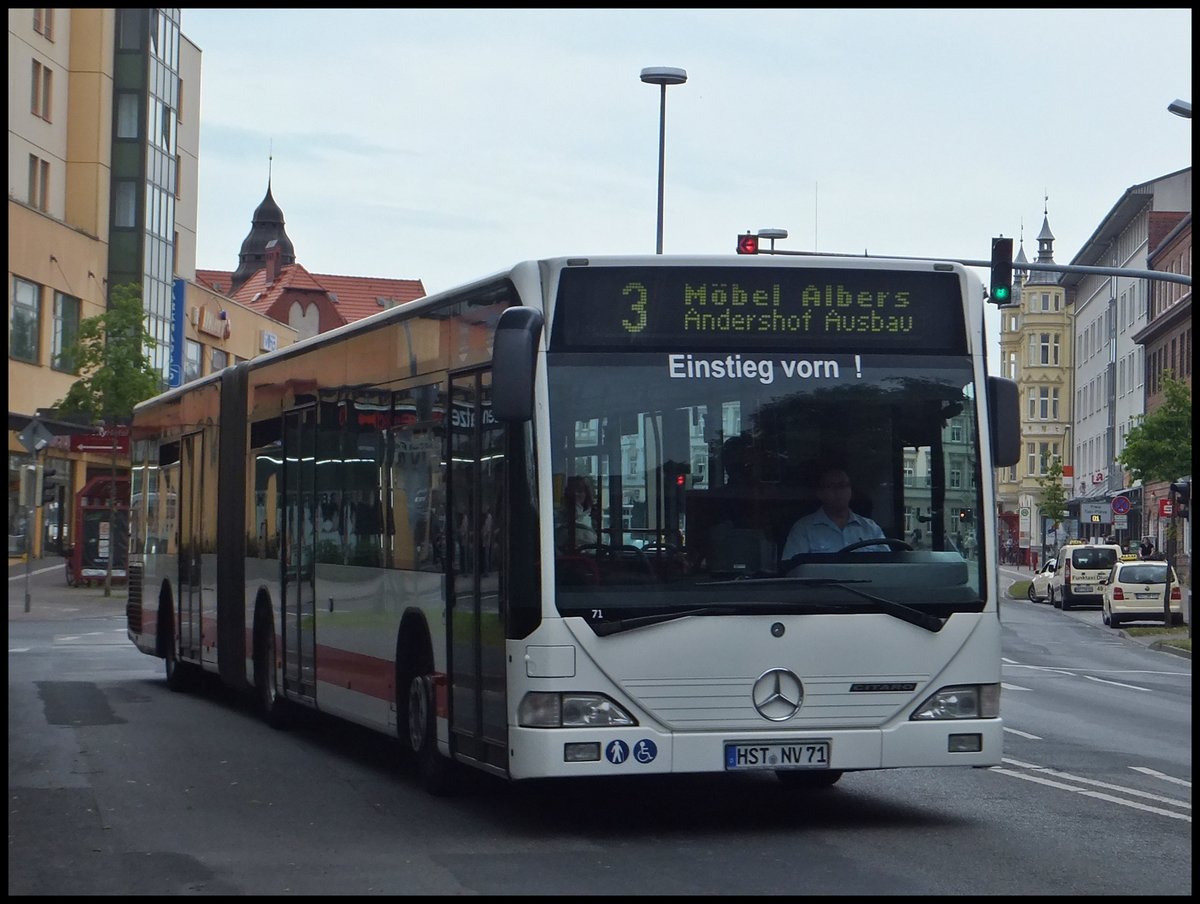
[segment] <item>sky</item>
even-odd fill
[[[807,10],[750,7],[742,10],[182,9],[182,33],[202,50],[197,267],[232,270],[269,179],[299,261],[311,273],[420,279],[430,295],[536,257],[656,252],[661,89],[638,78],[645,66],[683,67],[688,82],[666,89],[664,253],[733,254],[737,234],[771,227],[789,230],[777,249],[981,260],[989,258],[991,236],[1023,237],[1026,256],[1034,260],[1045,210],[1055,237],[1055,262],[1069,264],[1127,188],[1190,166],[1191,125],[1166,109],[1176,97],[1191,102],[1191,9]]]

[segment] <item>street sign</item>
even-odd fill
[[[1112,500],[1111,505],[1112,511],[1118,515],[1127,515],[1131,509],[1131,503],[1128,497],[1122,495],[1118,495]]]
[[[1113,527],[1117,529],[1128,529],[1128,516],[1118,514],[1113,517]]]
[[[17,437],[28,452],[36,454],[48,446],[53,439],[53,435],[36,417],[31,419],[27,425]]]

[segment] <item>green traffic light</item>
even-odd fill
[[[1012,290],[1006,286],[998,286],[993,288],[992,293],[992,297],[997,301],[1004,302],[1008,300]]]

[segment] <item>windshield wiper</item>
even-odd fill
[[[655,615],[609,621],[589,622],[590,626],[598,636],[605,636],[629,630],[661,623],[685,617],[719,615],[732,615],[745,611],[734,607],[707,607]]]
[[[884,613],[934,633],[940,632],[944,625],[944,621],[918,609],[848,586],[852,584],[872,583],[864,579],[845,579],[841,580],[821,578],[784,577],[745,578],[728,581],[708,582],[708,586],[752,582],[756,584],[798,584],[814,587],[835,587],[877,604],[883,609]]]

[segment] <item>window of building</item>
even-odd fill
[[[905,464],[903,471],[903,482],[904,486],[913,486],[914,469],[911,464]]]
[[[1033,443],[1027,443],[1027,476],[1033,476],[1037,475],[1038,471],[1037,467],[1036,448]]]
[[[1039,389],[1038,404],[1038,418],[1044,420],[1049,419],[1049,387],[1042,387]]]
[[[49,41],[53,41],[54,27],[54,8],[35,8],[33,11],[33,28],[36,33],[40,34]]]
[[[228,363],[228,354],[225,350],[213,347],[211,350],[210,372],[216,372],[226,367]]]
[[[1059,410],[1060,394],[1060,390],[1057,388],[1053,388],[1051,394],[1051,419],[1058,420],[1060,416]]]
[[[55,291],[52,314],[53,319],[52,330],[51,364],[53,369],[76,374],[77,370],[69,354],[69,350],[77,335],[80,321],[81,302],[79,298]]]
[[[183,382],[188,382],[201,376],[202,345],[194,340],[185,340],[185,353],[184,357]]]
[[[29,189],[28,202],[30,206],[43,211],[48,210],[48,196],[50,176],[49,162],[42,160],[32,153],[29,157]]]
[[[1044,366],[1051,364],[1051,349],[1050,334],[1039,334],[1040,340],[1040,348],[1039,357],[1040,363]]]
[[[962,473],[960,469],[952,467],[949,472],[949,487],[951,488],[958,489],[962,487]]]
[[[115,180],[114,185],[115,203],[113,220],[116,227],[136,227],[136,183],[130,180]]]
[[[35,59],[32,63],[31,106],[31,112],[48,122],[51,120],[52,70]]]
[[[132,92],[119,92],[117,96],[117,139],[135,139],[139,137],[138,123],[139,117],[139,100],[137,94]]]
[[[951,442],[959,443],[963,442],[963,427],[960,421],[955,420],[950,425]]]
[[[119,49],[124,50],[141,50],[141,32],[139,27],[141,20],[141,9],[117,9],[117,26]]]
[[[1051,311],[1050,300],[1050,293],[1042,293],[1040,297],[1041,299],[1041,311],[1046,312]]]
[[[13,302],[10,327],[10,356],[19,360],[38,364],[38,340],[40,329],[40,304],[41,288],[38,284],[13,276]]]

